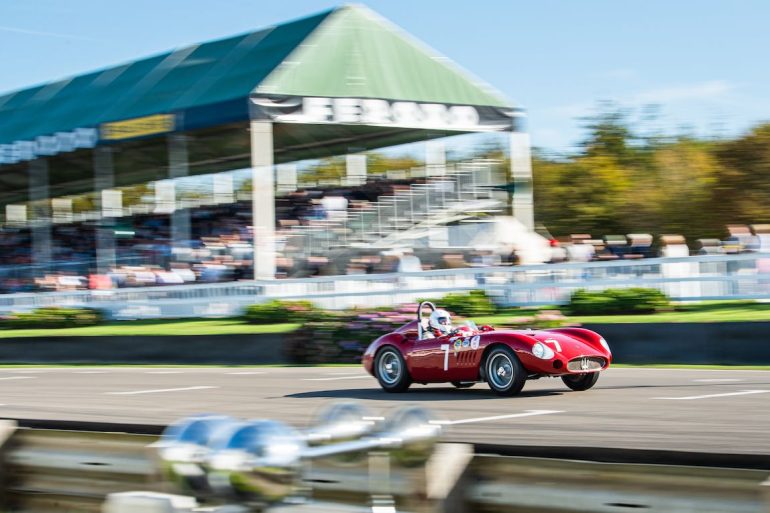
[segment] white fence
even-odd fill
[[[212,284],[115,289],[107,291],[81,291],[0,295],[0,314],[46,306],[88,306],[104,309],[117,319],[173,317],[215,317],[236,315],[246,305],[274,298],[311,300],[321,306],[332,309],[383,306],[409,302],[421,297],[438,297],[449,292],[483,289],[499,303],[508,306],[558,305],[567,302],[572,291],[582,288],[599,290],[613,287],[648,287],[660,289],[673,299],[679,301],[738,299],[770,299],[770,253],[747,253],[736,255],[704,256],[502,267],[469,268],[403,273],[352,275],[266,281],[247,281]]]

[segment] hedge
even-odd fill
[[[496,313],[497,307],[493,301],[489,298],[483,290],[473,290],[467,293],[451,293],[446,295],[442,298],[434,301],[437,307],[444,309],[461,316],[477,316],[488,315]]]
[[[568,309],[572,315],[603,315],[626,314],[644,314],[653,313],[667,308],[670,304],[668,297],[662,292],[656,289],[644,288],[619,288],[617,289],[608,289],[601,291],[590,291],[583,289],[575,291],[571,296]]]
[[[317,308],[310,301],[291,301],[272,300],[252,305],[246,307],[244,315],[246,322],[253,324],[303,323],[307,321],[318,320],[326,315],[324,311]]]
[[[415,319],[416,304],[414,305],[404,305],[396,309],[365,313],[355,312],[330,313],[325,319],[319,322],[308,322],[287,337],[287,353],[292,362],[312,364],[319,363],[359,363],[367,346],[377,338]]]
[[[97,325],[104,320],[104,315],[99,309],[87,308],[42,307],[29,312],[14,314],[1,320],[0,325],[3,329],[46,329],[67,328]]]

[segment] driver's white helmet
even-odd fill
[[[431,328],[436,330],[443,335],[448,334],[452,330],[451,323],[451,318],[450,314],[446,311],[441,309],[437,309],[432,312],[429,319],[429,325]]]

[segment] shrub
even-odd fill
[[[489,298],[483,290],[474,290],[467,293],[451,293],[434,302],[438,308],[442,308],[461,316],[469,317],[494,314],[497,310],[495,303]]]
[[[305,323],[303,327],[291,334],[288,339],[287,353],[292,362],[313,364],[322,363],[359,363],[367,346],[377,338],[415,319],[414,312],[416,305],[406,305],[397,309],[372,312],[351,312],[329,313],[324,320]]]
[[[104,320],[104,315],[99,309],[87,308],[42,307],[30,312],[16,313],[2,320],[0,326],[6,329],[45,329],[66,328],[97,325]]]
[[[624,289],[607,289],[603,291],[590,291],[583,289],[577,290],[572,294],[569,305],[570,313],[574,315],[603,315],[626,314],[647,314],[659,311],[669,306],[669,300],[665,294],[657,289],[641,288],[626,288]]]
[[[247,322],[254,324],[302,323],[307,321],[318,320],[324,317],[324,312],[316,307],[310,301],[291,301],[271,300],[265,302],[251,305],[245,308],[245,318]]]

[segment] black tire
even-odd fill
[[[593,387],[596,383],[599,377],[600,372],[594,372],[590,373],[563,375],[561,378],[567,387],[574,391],[584,391]]]
[[[475,382],[464,382],[452,381],[451,384],[456,388],[460,389],[473,387],[475,384]]]
[[[380,350],[377,354],[374,363],[374,373],[380,385],[385,392],[396,393],[404,392],[411,386],[412,381],[405,363],[404,359],[399,350],[392,346],[388,346]]]
[[[519,393],[522,389],[525,383],[527,376],[525,371],[519,360],[513,351],[509,348],[505,346],[500,346],[492,349],[484,360],[484,373],[487,382],[494,393],[501,396],[513,396]]]

